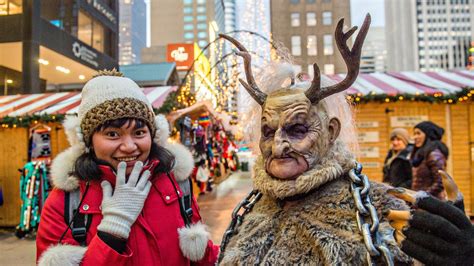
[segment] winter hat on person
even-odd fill
[[[108,121],[123,118],[134,118],[143,120],[149,127],[154,138],[156,129],[155,118],[152,106],[145,95],[136,83],[130,79],[122,76],[124,75],[114,69],[110,71],[101,71],[93,78],[86,83],[82,91],[82,98],[78,113],[82,138],[86,146],[90,146],[91,138],[95,130],[101,125]]]
[[[428,121],[423,121],[416,125],[415,128],[417,128],[424,132],[428,140],[441,140],[442,137],[444,133],[444,129],[440,127],[432,122]]]
[[[409,142],[409,134],[407,130],[403,128],[394,128],[390,134],[390,140],[391,140],[395,137],[397,137],[402,140],[405,144],[406,146]]]

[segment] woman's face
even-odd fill
[[[96,157],[101,160],[108,162],[116,170],[119,163],[123,161],[127,163],[126,175],[130,174],[134,165],[137,161],[145,162],[148,158],[150,153],[152,142],[151,134],[149,129],[144,122],[143,126],[136,128],[134,120],[130,120],[119,128],[111,126],[94,133],[92,137],[92,144]]]
[[[406,145],[404,141],[400,138],[396,136],[392,138],[391,142],[392,146],[392,150],[396,152],[398,152],[406,148]]]
[[[414,131],[414,137],[415,147],[419,148],[423,146],[424,143],[426,138],[426,134],[424,132],[417,128],[415,128]]]

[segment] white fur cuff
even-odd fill
[[[57,266],[55,265],[73,266],[80,265],[81,262],[88,247],[75,246],[71,245],[66,245],[58,244],[49,248],[43,253],[38,261],[38,266]]]
[[[199,222],[199,223],[194,224],[189,227],[185,227],[178,229],[179,239],[180,248],[184,256],[192,261],[196,262],[200,260],[204,257],[206,250],[207,245],[209,238],[209,233],[206,229],[206,226]]]

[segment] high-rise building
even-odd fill
[[[430,1],[424,0],[408,0],[404,1],[394,0],[386,0],[386,21],[389,70],[401,71],[408,70],[433,71],[466,68],[468,64],[468,53],[473,36],[472,30],[473,26],[473,0]],[[401,64],[400,60],[405,60],[407,64]]]
[[[236,30],[236,0],[224,0],[224,33],[227,33],[232,32]]]
[[[321,72],[325,74],[343,73],[347,71],[346,66],[336,47],[334,32],[336,26],[339,18],[345,18],[345,26],[351,26],[350,7],[350,0],[270,0],[271,16],[271,30],[274,41],[281,42],[288,48],[295,60],[295,64],[299,66],[303,72],[313,73],[312,65],[317,62]]]
[[[204,48],[208,43],[216,38],[218,32],[223,32],[225,27],[224,14],[224,1],[218,0],[151,0],[150,22],[151,42],[151,46],[165,46],[170,43],[197,43],[200,48]]]
[[[116,0],[99,1],[53,0],[32,0],[28,1],[14,0],[0,1],[0,89],[4,94],[37,93],[47,90],[59,90],[78,89],[99,70],[106,68],[118,68],[118,8]]]
[[[371,27],[365,39],[361,54],[360,73],[382,72],[386,71],[386,52],[387,54],[385,43],[385,31],[384,27]]]
[[[119,26],[119,64],[122,65],[136,64],[140,63],[141,50],[146,47],[147,38],[147,34],[146,30],[147,26],[147,8],[144,0],[119,0],[120,15]]]

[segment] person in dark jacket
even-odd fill
[[[391,144],[391,148],[388,153],[384,163],[383,174],[383,182],[387,183],[395,187],[411,188],[412,176],[411,164],[409,160],[409,156],[413,149],[413,146],[409,142],[409,134],[407,130],[402,128],[395,128],[390,135]]]
[[[441,139],[444,133],[444,129],[429,121],[425,121],[416,125],[414,129],[414,136],[415,146],[411,157],[413,177],[411,189],[417,191],[421,190],[426,192],[444,201],[445,195],[442,180],[439,170],[446,170],[446,163],[449,153],[447,146],[441,141]]]

